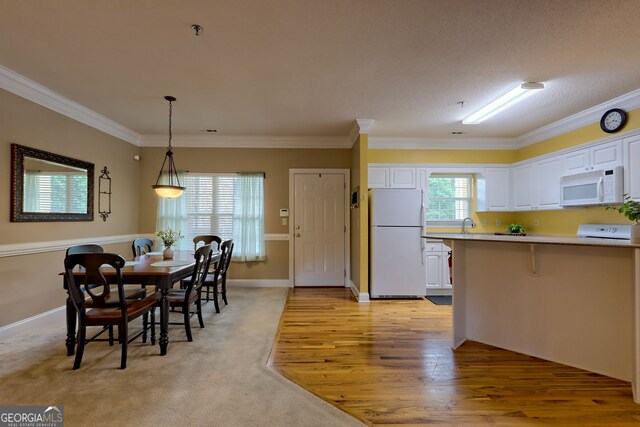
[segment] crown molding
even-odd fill
[[[374,119],[356,119],[359,134],[368,134],[375,121]]]
[[[174,135],[172,141],[172,146],[177,147],[208,148],[292,148],[325,149],[335,148],[342,149],[349,149],[352,145],[348,137],[278,137],[256,136],[229,136]],[[143,135],[141,139],[140,146],[145,147],[165,147],[167,144],[167,136],[153,135]]]
[[[424,138],[417,138],[375,137],[369,136],[369,149],[432,149],[455,150],[513,150],[516,139],[510,138],[471,138],[451,140]]]
[[[514,148],[521,148],[580,128],[589,125],[599,122],[604,112],[612,108],[620,108],[628,111],[640,108],[640,89],[638,89],[578,113],[532,131],[516,138]]]
[[[126,141],[135,145],[139,145],[140,139],[140,135],[132,130],[73,101],[49,89],[44,86],[0,65],[0,88],[75,120],[106,133],[119,139]]]

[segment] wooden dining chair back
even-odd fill
[[[197,248],[194,255],[195,263],[191,278],[184,289],[171,289],[168,294],[167,298],[171,309],[180,311],[183,315],[183,322],[169,322],[169,324],[184,324],[186,336],[189,342],[193,341],[190,322],[190,318],[194,315],[197,315],[201,329],[204,328],[201,305],[201,292],[203,284],[207,276],[212,254],[211,245],[205,245]],[[152,310],[152,344],[155,339],[155,312]],[[195,307],[195,312],[191,309]]]
[[[227,276],[228,272],[232,259],[233,254],[234,244],[233,240],[228,240],[222,243],[227,246],[227,253],[225,258],[225,262],[221,270],[221,290],[222,298],[226,306],[228,303],[226,293],[226,288]]]
[[[80,245],[69,247],[66,251],[66,256],[78,254],[83,253],[103,253],[104,249],[100,245],[94,244],[86,244],[84,245]]]
[[[128,322],[144,315],[144,323],[146,327],[148,314],[154,306],[156,299],[149,298],[134,300],[126,300],[122,276],[122,269],[125,264],[125,260],[117,254],[105,253],[79,253],[66,256],[64,261],[65,269],[65,276],[68,286],[69,296],[76,310],[78,318],[78,325],[77,348],[73,369],[79,369],[82,359],[85,345],[92,341],[108,341],[98,337],[105,329],[90,339],[86,338],[87,327],[94,326],[118,326],[119,340],[122,346],[121,361],[121,369],[126,369],[127,353],[127,344],[139,336],[146,333],[146,328],[130,339],[128,331]],[[100,269],[108,266],[115,269],[115,284],[117,295],[113,295],[112,286]],[[84,275],[74,276],[74,269],[79,266],[84,271]],[[86,300],[88,294],[90,301]]]
[[[195,251],[200,243],[207,245],[211,245],[211,250],[219,250],[222,242],[222,238],[218,236],[214,235],[200,235],[193,238],[194,249]]]
[[[140,256],[152,251],[153,245],[154,244],[153,240],[146,238],[138,238],[133,241],[132,248],[134,258],[135,257]]]
[[[218,297],[224,281],[225,273],[228,268],[228,262],[230,262],[230,258],[233,248],[233,240],[227,240],[222,243],[220,248],[221,252],[218,262],[215,267],[213,272],[208,275],[204,283],[205,291],[205,301],[209,301],[213,300],[216,312],[220,314],[220,310],[218,301]]]

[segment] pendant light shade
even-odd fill
[[[156,184],[152,186],[157,194],[161,197],[166,198],[174,198],[180,196],[186,188],[180,185],[179,179],[177,173],[174,162],[171,142],[172,138],[172,104],[177,98],[170,96],[165,96],[165,98],[169,103],[169,140],[166,154],[157,179]],[[163,184],[160,183],[163,177],[163,173],[166,177]],[[165,173],[165,165],[167,165],[167,169]]]

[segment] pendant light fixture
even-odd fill
[[[171,142],[172,140],[172,102],[176,101],[176,98],[171,96],[165,96],[165,98],[169,103],[169,137],[167,150],[156,184],[152,186],[157,194],[161,197],[168,198],[174,198],[180,196],[186,188],[180,185],[179,179],[177,173],[174,162]],[[166,174],[165,184],[160,184],[163,174]],[[165,166],[168,162],[168,167],[166,172],[164,172]]]

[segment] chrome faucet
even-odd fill
[[[467,217],[463,219],[462,224],[462,228],[461,233],[463,234],[467,234],[465,226],[467,219],[470,223],[470,227],[473,228],[476,226],[476,225],[470,217]]]

